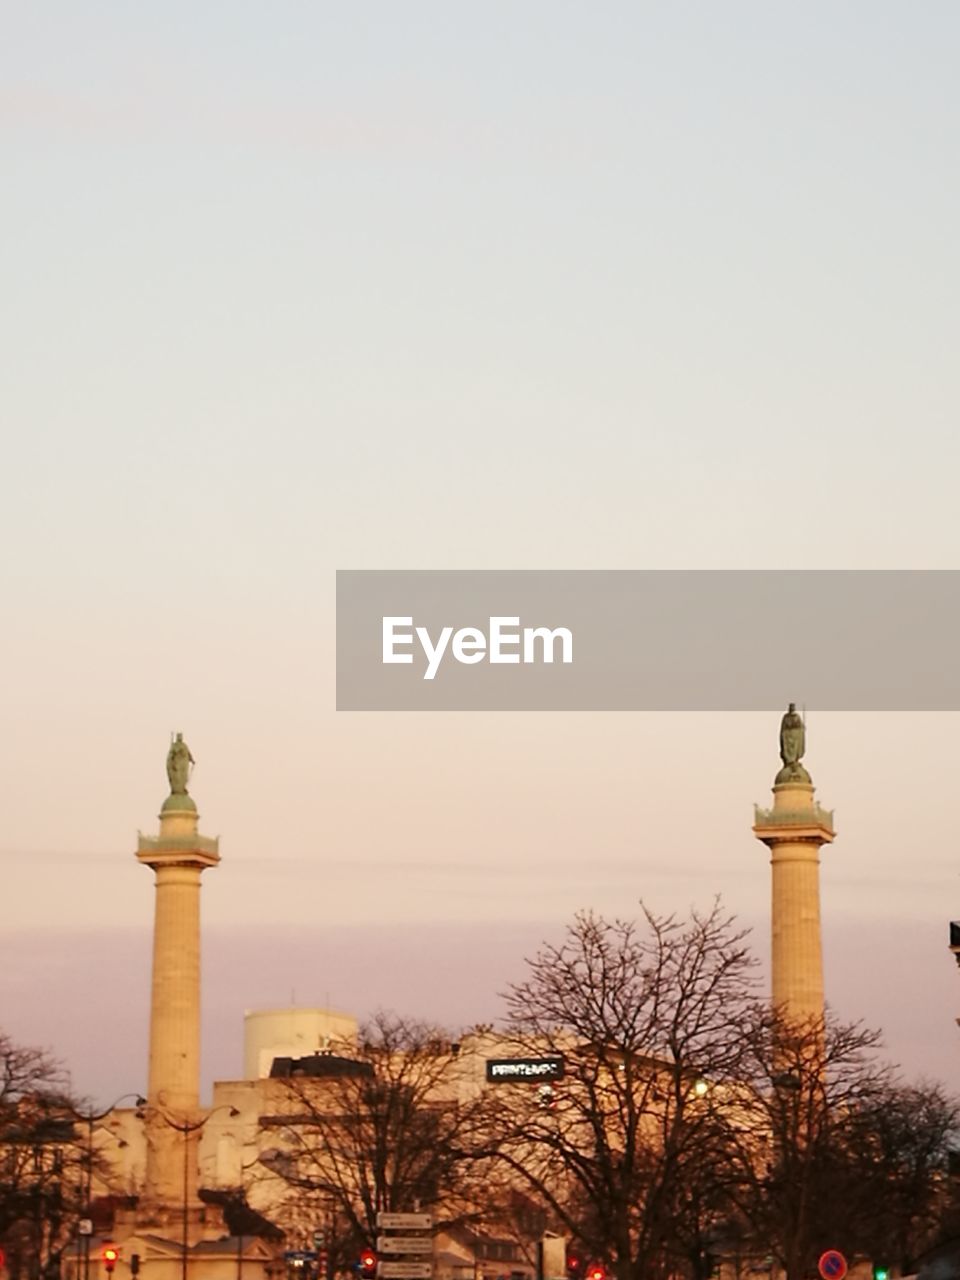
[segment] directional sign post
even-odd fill
[[[831,1249],[824,1252],[820,1257],[818,1263],[819,1273],[823,1280],[844,1280],[848,1270],[848,1265],[845,1256],[837,1250]]]
[[[378,1236],[376,1246],[380,1259],[378,1263],[378,1280],[432,1280],[434,1242],[430,1233],[433,1226],[433,1216],[428,1213],[405,1213],[380,1211],[377,1215],[377,1226],[384,1233]]]
[[[431,1237],[415,1236],[378,1236],[376,1248],[379,1254],[433,1254],[433,1241]]]

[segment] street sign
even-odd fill
[[[433,1254],[433,1241],[431,1237],[417,1236],[378,1236],[376,1248],[379,1254]]]
[[[79,1221],[78,1226],[78,1234],[82,1236],[91,1236],[93,1233],[93,1221],[87,1217]]]
[[[433,1227],[433,1216],[428,1213],[410,1213],[388,1212],[380,1211],[377,1215],[377,1227],[385,1229],[416,1229],[427,1230]]]
[[[323,1248],[325,1241],[325,1233],[321,1230],[316,1230],[313,1234],[313,1241],[315,1249],[319,1250]]]
[[[848,1265],[845,1256],[837,1250],[829,1249],[820,1256],[818,1263],[818,1269],[822,1280],[843,1280],[847,1273]]]
[[[378,1266],[378,1275],[384,1280],[431,1280],[433,1269],[431,1262],[400,1261],[381,1261]]]

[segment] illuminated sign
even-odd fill
[[[564,1072],[564,1059],[560,1056],[547,1056],[549,1057],[531,1058],[492,1059],[486,1061],[486,1080],[491,1083],[516,1082],[544,1082],[562,1079]]]

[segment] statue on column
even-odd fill
[[[187,745],[183,740],[183,733],[177,733],[169,749],[166,761],[166,769],[172,795],[188,795],[187,784],[189,780],[191,769],[195,762]]]
[[[805,726],[803,718],[797,711],[795,703],[791,702],[781,720],[780,733],[780,755],[783,766],[776,777],[776,783],[795,782],[811,783],[810,775],[800,762],[805,752]]]

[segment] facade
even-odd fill
[[[282,1225],[287,1234],[282,1249],[273,1244],[258,1248],[253,1240],[243,1242],[245,1271],[251,1277],[285,1272],[283,1252],[312,1250],[315,1231],[327,1221],[321,1202],[290,1185],[297,1174],[296,1161],[306,1160],[303,1172],[318,1181],[321,1164],[316,1154],[305,1156],[303,1138],[318,1115],[329,1117],[334,1127],[345,1103],[344,1081],[366,1081],[372,1074],[362,1058],[346,1057],[350,1045],[342,1045],[342,1055],[328,1050],[299,1058],[275,1057],[270,1075],[215,1083],[212,1104],[197,1135],[198,1179],[204,1198],[187,1217],[189,1280],[195,1280],[194,1260],[203,1257],[203,1280],[216,1280],[218,1258],[224,1276],[236,1277],[237,1238],[226,1238],[219,1211],[210,1202],[242,1195],[255,1214]],[[492,1236],[475,1230],[437,1234],[435,1280],[458,1280],[466,1267],[472,1280],[533,1280],[536,1254],[509,1236]],[[149,1109],[114,1110],[104,1124],[100,1148],[105,1168],[96,1185],[100,1194],[142,1196],[149,1174]],[[453,1044],[437,1044],[437,1086],[431,1086],[431,1101],[440,1108],[466,1107],[487,1089],[486,1062],[510,1054],[510,1042],[483,1027]],[[114,1237],[122,1248],[116,1275],[123,1277],[133,1253],[150,1266],[144,1280],[174,1280],[183,1273],[183,1242],[173,1231],[162,1234],[138,1229],[136,1210],[118,1212]],[[85,1280],[75,1265],[69,1265],[65,1280]],[[305,1022],[313,1024],[318,1010],[308,1010]],[[95,1269],[99,1259],[99,1240],[94,1246]]]

